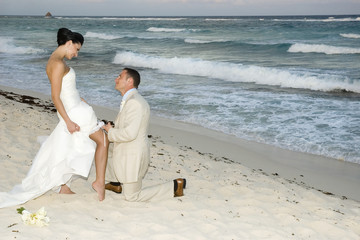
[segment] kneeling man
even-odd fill
[[[148,169],[150,161],[150,144],[148,138],[150,107],[146,100],[138,93],[137,89],[140,83],[140,75],[136,70],[129,68],[124,68],[115,81],[115,89],[119,91],[123,97],[120,106],[120,111],[116,118],[114,127],[109,123],[103,127],[108,133],[108,137],[109,141],[114,143],[113,156],[111,160],[109,159],[107,170],[107,179],[111,181],[105,185],[105,189],[119,193],[123,192],[124,196],[127,201],[147,201],[164,199],[172,197],[178,197],[183,196],[183,190],[186,186],[186,179],[180,178],[174,180],[166,183],[142,189],[142,180]]]

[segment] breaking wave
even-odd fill
[[[322,44],[306,44],[298,43],[291,45],[287,52],[296,53],[315,53],[334,54],[360,54],[360,48],[340,47],[333,46]]]
[[[360,34],[340,34],[340,36],[347,38],[352,38],[356,39],[360,38]]]
[[[46,50],[31,47],[27,47],[17,46],[14,45],[14,40],[11,38],[6,38],[0,37],[0,53],[19,54],[31,54],[44,53],[45,51]]]
[[[101,33],[87,32],[84,37],[95,38],[97,38],[107,40],[111,40],[123,38],[123,36],[112,35],[110,34]]]
[[[209,61],[191,58],[168,58],[151,56],[130,52],[118,52],[115,57],[113,63],[137,67],[156,69],[164,73],[207,77],[212,78],[217,78],[225,81],[240,82],[246,82],[267,85],[277,86],[289,88],[298,88],[329,92],[330,91],[344,91],[360,93],[360,82],[354,82],[345,77],[339,75],[323,74],[317,74],[309,72],[299,71],[297,72],[249,65],[251,66],[226,62]],[[223,75],[225,71],[227,74]]]

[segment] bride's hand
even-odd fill
[[[71,134],[75,132],[80,131],[80,129],[79,125],[78,125],[75,123],[71,121],[67,124],[67,128],[68,130]]]

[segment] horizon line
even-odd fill
[[[265,15],[130,15],[126,16],[106,15],[53,15],[49,18],[54,17],[124,17],[122,18],[129,17],[161,17],[159,18],[166,17],[274,17],[295,16],[356,16],[360,16],[360,12],[359,14],[292,14],[279,14],[281,15],[277,14],[271,15],[273,14]],[[0,16],[26,16],[41,17],[45,17],[46,14],[42,15],[34,14],[0,14]]]

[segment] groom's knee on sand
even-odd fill
[[[139,197],[139,195],[141,191],[142,184],[138,182],[134,182],[136,183],[131,183],[123,184],[122,187],[123,193],[126,201],[133,202],[134,202],[138,201]]]
[[[134,202],[138,201],[138,197],[140,193],[141,192],[136,192],[138,193],[130,193],[124,194],[125,200],[130,202]]]

